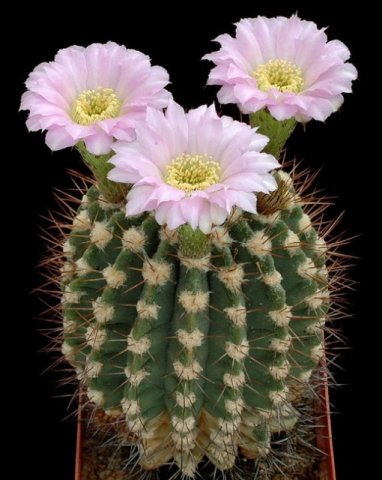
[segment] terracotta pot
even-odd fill
[[[323,458],[320,464],[319,480],[336,480],[335,464],[332,437],[332,433],[330,411],[329,393],[327,383],[322,388],[321,400],[317,408],[319,412],[322,412],[322,424],[317,434],[316,445],[323,453]],[[79,408],[77,431],[75,469],[75,480],[81,480],[83,440],[83,420],[82,409]]]

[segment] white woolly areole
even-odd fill
[[[325,303],[328,303],[329,299],[329,292],[326,290],[320,290],[316,292],[316,293],[305,298],[305,302],[306,304],[310,309],[314,310],[320,307]]]
[[[179,301],[182,306],[187,313],[193,313],[200,312],[204,310],[208,307],[209,297],[209,292],[200,292],[194,293],[190,291],[182,291],[179,296]]]
[[[242,398],[240,397],[236,400],[225,400],[225,408],[229,414],[233,415],[237,415],[240,416],[245,406],[245,404]]]
[[[63,252],[65,256],[69,259],[71,259],[74,255],[76,251],[76,249],[74,245],[71,245],[70,240],[68,239],[64,242],[63,247]]]
[[[104,269],[102,273],[104,278],[105,278],[107,284],[112,288],[118,288],[122,286],[126,280],[126,274],[123,272],[117,269],[114,266],[110,265]]]
[[[320,268],[317,272],[317,276],[320,281],[325,284],[326,284],[328,280],[329,274],[327,267],[324,264],[324,266]]]
[[[158,317],[159,308],[158,305],[154,304],[148,304],[142,300],[138,300],[136,307],[138,315],[143,319],[152,319],[156,320]]]
[[[304,232],[307,231],[312,228],[312,225],[310,217],[306,214],[304,213],[300,219],[298,223],[298,229],[300,232]]]
[[[316,336],[322,335],[326,320],[326,318],[324,317],[320,317],[322,318],[317,319],[317,321],[306,328],[306,332],[309,334],[314,335],[318,335]]]
[[[312,259],[307,257],[298,267],[297,270],[298,275],[304,278],[311,279],[316,275],[317,271],[317,269]]]
[[[281,380],[285,379],[288,375],[289,374],[290,366],[289,362],[285,361],[282,365],[278,366],[274,365],[269,367],[268,371],[269,371],[270,375],[276,380]]]
[[[88,215],[88,211],[87,210],[83,210],[74,218],[73,223],[73,229],[78,230],[86,230],[91,229],[91,223]]]
[[[234,389],[238,390],[245,382],[245,376],[243,372],[241,372],[237,375],[234,375],[229,373],[225,373],[223,377],[223,381],[225,385]]]
[[[92,270],[92,268],[91,267],[83,257],[81,257],[75,262],[77,274],[80,276],[90,273]]]
[[[262,257],[271,253],[272,249],[272,245],[271,241],[267,235],[262,231],[256,231],[252,236],[245,244],[247,249],[251,255],[255,255],[261,258]]]
[[[181,417],[173,416],[171,419],[171,423],[176,432],[180,433],[185,434],[189,433],[195,426],[195,417],[191,416],[185,418]]]
[[[216,429],[218,430],[213,430],[210,432],[210,436],[211,440],[214,444],[219,446],[223,449],[224,449],[228,446],[233,446],[234,444],[234,439],[232,434],[225,434],[221,432],[223,431]]]
[[[315,362],[319,362],[323,357],[325,352],[324,348],[322,344],[321,344],[314,347],[310,350],[310,358]]]
[[[286,237],[283,243],[283,247],[286,249],[290,256],[294,256],[298,250],[301,246],[301,243],[299,238],[292,230],[288,230],[287,236]]]
[[[180,433],[175,431],[171,433],[171,438],[177,450],[182,450],[186,449],[189,450],[195,447],[196,443],[195,442],[195,433],[193,432],[189,432],[185,434]]]
[[[224,469],[229,469],[234,465],[236,457],[236,453],[237,447],[231,444],[232,445],[225,445],[225,448],[222,448],[221,445],[217,445],[211,444],[206,447],[207,455],[213,458],[215,462],[223,466]]]
[[[241,289],[241,286],[244,280],[244,272],[243,268],[241,264],[235,264],[231,266],[224,268],[220,268],[217,273],[219,280],[230,290],[236,293],[239,293]]]
[[[192,380],[197,379],[199,375],[202,371],[203,369],[199,363],[195,360],[189,365],[186,366],[182,364],[179,360],[177,360],[173,362],[173,367],[175,372],[178,377],[179,378],[183,380]]]
[[[202,345],[204,337],[204,333],[202,332],[198,329],[196,329],[191,332],[187,332],[186,330],[180,329],[176,332],[178,341],[188,350],[192,351],[191,350],[196,347],[200,347]]]
[[[282,278],[281,274],[276,270],[272,271],[274,272],[268,274],[264,274],[262,277],[263,282],[267,285],[270,286],[280,285]]]
[[[268,395],[270,399],[274,404],[275,405],[279,405],[286,402],[289,391],[288,387],[285,386],[282,390],[278,391],[270,391]]]
[[[60,269],[61,277],[62,281],[66,281],[71,280],[75,272],[75,266],[72,262],[68,262],[68,261],[64,263]]]
[[[87,393],[88,399],[89,397],[90,402],[94,403],[96,406],[101,407],[104,403],[104,396],[103,392],[96,390],[95,390],[88,388]]]
[[[126,418],[127,425],[129,429],[132,433],[139,433],[145,429],[144,421],[143,417],[137,416],[139,417],[133,418],[135,419]]]
[[[161,262],[151,259],[144,261],[142,269],[142,275],[145,281],[150,285],[162,285],[167,282],[168,282],[171,276],[171,265],[165,262]]]
[[[75,349],[70,345],[66,342],[63,342],[61,347],[61,351],[64,356],[69,362],[73,362],[75,358]]]
[[[107,336],[107,334],[106,330],[102,329],[97,325],[98,326],[89,326],[86,331],[85,336],[87,344],[93,349],[98,351],[105,341]]]
[[[186,266],[189,269],[196,269],[202,271],[209,271],[210,269],[210,254],[200,258],[192,258],[182,255],[179,251],[178,253],[178,257],[182,265]]]
[[[128,416],[134,416],[139,415],[141,411],[139,403],[135,400],[131,400],[127,398],[123,398],[121,402],[121,405],[124,413]]]
[[[126,376],[128,380],[132,386],[136,387],[150,374],[146,370],[142,369],[134,373],[131,373],[131,371],[127,366],[124,370]]]
[[[282,309],[271,311],[269,312],[269,316],[278,327],[284,327],[288,326],[289,323],[292,316],[291,309],[289,306],[285,305]]]
[[[91,243],[95,244],[99,249],[104,249],[113,237],[113,235],[107,228],[106,222],[94,222],[93,227],[90,233],[90,237]]]
[[[306,370],[302,372],[301,372],[299,376],[299,380],[305,383],[309,381],[313,372],[313,370]]]
[[[76,332],[77,330],[77,323],[64,317],[63,320],[63,329],[65,334],[72,334]]]
[[[319,237],[318,236],[315,242],[315,249],[320,252],[325,253],[327,252],[328,248],[328,247],[324,239],[325,238]]]
[[[170,245],[174,245],[178,243],[178,234],[176,229],[172,230],[170,229],[166,226],[162,226],[159,232],[159,234],[160,240],[165,241],[163,240],[168,241]]]
[[[83,206],[87,206],[89,204],[89,200],[87,194],[85,194],[82,196],[81,203]]]
[[[256,215],[256,219],[260,221],[260,222],[268,225],[272,225],[276,223],[280,216],[280,212],[275,212],[275,213],[267,215],[259,214]]]
[[[232,243],[232,239],[230,236],[226,227],[225,227],[218,226],[213,228],[210,237],[213,245],[221,249],[228,246]]]
[[[238,345],[231,342],[226,342],[225,345],[225,351],[228,356],[234,360],[238,362],[242,361],[247,355],[248,357],[249,349],[249,344],[247,339],[243,339],[241,343],[241,344]]]
[[[130,227],[129,229],[124,231],[122,238],[122,247],[135,253],[138,253],[142,251],[147,241],[147,237],[141,229],[134,227]]]
[[[196,400],[196,396],[195,394],[191,392],[187,394],[183,394],[183,393],[177,391],[176,394],[176,402],[180,407],[185,408],[189,408],[194,404]]]
[[[218,418],[218,423],[219,429],[223,432],[227,434],[231,434],[235,433],[236,429],[237,429],[241,422],[241,418],[240,416],[236,416],[231,419],[233,420],[225,420],[221,418]]]
[[[270,346],[269,347],[272,351],[283,354],[287,353],[289,350],[291,345],[292,339],[290,335],[288,335],[283,339],[274,339],[270,342]]]
[[[103,302],[102,297],[98,297],[95,301],[92,302],[93,312],[95,320],[100,324],[104,324],[106,323],[112,319],[114,314],[114,305]]]
[[[86,363],[85,371],[83,372],[85,377],[90,378],[88,379],[96,378],[98,377],[101,371],[103,364],[97,361],[93,361],[89,360]]]
[[[127,350],[130,351],[135,354],[141,355],[145,353],[150,349],[151,343],[150,339],[146,336],[141,337],[139,340],[134,339],[133,335],[129,334],[127,338]]]
[[[238,305],[239,306],[225,308],[224,311],[227,316],[232,322],[233,324],[237,326],[242,327],[246,325],[246,309],[244,306]]]
[[[62,304],[68,304],[72,303],[75,304],[79,303],[81,298],[84,294],[84,292],[78,291],[73,291],[70,286],[66,285],[64,292],[61,299]]]

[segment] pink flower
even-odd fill
[[[146,121],[136,126],[137,138],[135,142],[129,143],[121,141],[114,144],[112,149],[117,153],[109,160],[115,167],[108,174],[109,179],[118,182],[134,184],[127,197],[126,215],[135,215],[145,211],[155,211],[155,217],[159,224],[167,224],[170,229],[174,229],[187,222],[194,230],[198,227],[205,233],[210,232],[213,225],[223,224],[235,205],[248,212],[256,213],[256,195],[252,192],[261,192],[268,193],[276,188],[276,183],[269,171],[280,166],[273,156],[259,152],[268,143],[268,138],[259,134],[249,126],[227,117],[218,117],[214,106],[202,106],[187,113],[175,102],[170,101],[166,113],[152,109],[147,110]]]
[[[274,18],[257,17],[253,19],[243,19],[237,24],[236,38],[224,33],[216,39],[221,45],[221,49],[203,57],[214,62],[216,66],[210,72],[208,84],[221,86],[218,96],[220,103],[237,103],[244,113],[252,113],[267,107],[271,113],[278,121],[294,117],[299,121],[304,122],[313,118],[322,121],[339,108],[343,101],[342,93],[351,93],[351,83],[358,76],[354,65],[345,62],[349,59],[350,53],[346,46],[338,40],[328,41],[323,29],[319,30],[315,23],[302,20],[294,14],[291,18],[280,17]]]
[[[168,73],[161,67],[151,66],[149,57],[135,50],[131,50],[112,42],[104,44],[93,44],[87,47],[74,46],[58,51],[54,61],[38,65],[29,76],[26,82],[27,90],[22,97],[20,110],[30,110],[27,126],[30,131],[47,130],[46,143],[53,151],[72,146],[81,140],[85,142],[87,149],[96,155],[109,153],[114,138],[130,141],[135,138],[134,130],[136,121],[143,119],[148,106],[157,109],[165,108],[172,95],[164,89],[169,81]]]

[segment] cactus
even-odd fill
[[[192,476],[204,455],[220,470],[232,468],[239,451],[250,459],[269,453],[271,433],[292,429],[298,417],[294,404],[299,387],[306,384],[324,352],[323,329],[328,303],[325,243],[317,233],[304,209],[303,200],[295,191],[291,177],[282,170],[275,174],[279,188],[270,195],[259,198],[259,215],[244,214],[236,209],[223,227],[215,227],[208,237],[186,226],[175,231],[158,225],[150,213],[126,218],[122,204],[110,204],[93,185],[83,197],[64,248],[65,261],[62,278],[62,308],[64,320],[64,341],[62,350],[67,360],[73,365],[90,401],[114,416],[123,415],[140,448],[140,463],[143,469],[154,469],[173,458],[184,474]]]

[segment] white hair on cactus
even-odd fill
[[[288,326],[289,323],[292,316],[291,309],[289,306],[285,305],[284,307],[278,310],[271,311],[268,313],[270,317],[277,327],[284,327]]]
[[[104,405],[105,400],[103,392],[89,388],[87,390],[87,395],[89,399],[89,401],[93,403],[97,406],[100,407]]]
[[[113,237],[113,234],[107,228],[107,222],[99,222],[95,221],[93,227],[90,233],[90,239],[91,243],[95,244],[99,249],[104,249]]]
[[[132,373],[129,367],[126,367],[124,370],[126,376],[131,385],[135,387],[139,386],[139,385],[146,377],[150,375],[146,370],[142,369]]]
[[[73,221],[73,229],[78,230],[86,230],[91,229],[91,222],[88,215],[88,211],[86,210],[82,210],[81,212],[77,214]]]
[[[181,450],[186,449],[190,450],[195,447],[196,443],[195,442],[195,436],[194,432],[189,432],[185,434],[180,433],[174,430],[171,434],[171,438],[174,444],[176,449]]]
[[[86,363],[86,366],[83,375],[89,379],[97,378],[99,375],[102,369],[103,365],[101,362],[88,360]]]
[[[262,230],[254,233],[247,241],[245,245],[250,254],[261,258],[271,253],[272,249],[272,245],[271,241],[267,235]]]
[[[167,241],[170,245],[174,245],[178,243],[178,233],[176,229],[172,230],[167,227],[169,226],[162,226],[159,232],[159,236],[161,241]]]
[[[158,318],[159,306],[153,303],[154,304],[149,304],[147,303],[143,300],[139,300],[137,303],[136,307],[138,315],[143,319],[151,319],[155,320]]]
[[[225,345],[225,351],[228,356],[234,360],[238,362],[242,361],[247,355],[248,357],[249,349],[249,344],[247,339],[243,339],[240,344],[235,344],[232,342],[226,342]]]
[[[179,253],[178,252],[178,256],[181,263],[183,265],[189,269],[196,269],[202,271],[209,271],[210,269],[210,254],[200,258],[193,258],[185,256]]]
[[[195,313],[200,312],[206,309],[208,305],[209,297],[209,292],[193,292],[184,290],[180,293],[179,297],[179,301],[182,306],[187,313]]]
[[[228,246],[232,243],[232,239],[230,236],[226,227],[217,226],[212,229],[211,236],[210,235],[211,239],[213,245],[221,249]]]
[[[102,297],[98,297],[95,301],[92,302],[93,312],[95,320],[100,324],[104,324],[111,320],[113,318],[114,314],[114,306],[111,304],[107,303],[102,300]]]
[[[75,262],[76,267],[76,271],[79,276],[85,275],[91,272],[92,271],[92,267],[88,264],[88,262],[82,257]]]
[[[151,343],[150,339],[147,336],[143,336],[139,339],[138,340],[134,338],[132,333],[128,335],[127,340],[127,350],[130,351],[135,354],[140,355],[141,355],[145,353],[150,349]]]
[[[286,237],[283,243],[283,247],[286,249],[290,256],[294,256],[297,252],[301,246],[301,243],[299,238],[292,230],[288,230],[287,236]]]
[[[243,268],[241,264],[234,264],[228,267],[219,268],[217,274],[220,281],[230,290],[236,293],[239,293],[241,289],[241,286],[244,280],[244,272]]]
[[[196,329],[191,332],[187,332],[186,330],[180,329],[176,332],[178,341],[188,350],[191,351],[192,349],[196,347],[200,347],[202,345],[204,337],[204,333],[202,332],[198,329]]]
[[[272,401],[274,405],[280,405],[286,402],[287,400],[287,396],[289,392],[289,390],[287,386],[285,386],[282,390],[276,391],[270,391],[268,395],[270,400]]]
[[[244,327],[246,324],[246,310],[245,306],[241,305],[236,305],[238,306],[224,308],[224,311],[227,316],[232,322],[235,325],[239,327]]]
[[[65,305],[70,303],[77,304],[80,302],[81,298],[84,294],[84,292],[80,291],[73,291],[69,285],[67,285],[61,298],[61,303]]]
[[[323,345],[321,344],[314,347],[310,350],[310,358],[315,362],[319,362],[323,357],[325,353],[325,350]]]
[[[185,394],[178,391],[176,393],[176,402],[180,407],[185,408],[189,408],[195,403],[196,399],[196,395],[192,392]]]
[[[171,423],[175,431],[182,434],[186,434],[190,432],[195,426],[195,419],[193,416],[183,417],[173,416],[171,419]]]
[[[240,372],[238,375],[234,375],[229,373],[225,373],[223,377],[223,381],[225,385],[232,388],[236,390],[240,389],[244,384],[245,382],[245,376],[243,372]]]
[[[301,232],[305,232],[311,229],[312,227],[312,225],[310,217],[306,214],[304,213],[300,219],[298,223],[298,230]]]
[[[281,339],[276,338],[271,340],[269,348],[273,351],[279,353],[284,354],[288,352],[290,348],[292,340],[292,337],[288,334],[285,338]]]
[[[275,270],[272,272],[267,274],[263,274],[262,279],[264,283],[268,286],[273,286],[280,285],[282,278],[281,274],[276,270]]]
[[[173,361],[173,367],[176,374],[180,379],[185,380],[194,380],[198,378],[203,369],[199,363],[195,360],[190,364],[186,366],[182,364],[179,360]]]
[[[122,286],[126,280],[126,275],[123,271],[119,270],[110,264],[109,266],[105,268],[102,272],[103,276],[104,277],[107,284],[109,286],[116,289]]]
[[[147,242],[147,238],[144,232],[139,228],[131,227],[123,232],[122,240],[122,244],[123,248],[129,250],[134,253],[138,253],[143,251],[144,247]]]
[[[142,270],[142,275],[144,279],[149,285],[156,286],[156,285],[160,286],[168,282],[171,276],[171,264],[162,261],[158,261],[151,259],[149,259],[144,262]]]
[[[225,408],[229,414],[234,415],[240,416],[245,406],[245,404],[242,398],[240,396],[238,399],[234,400],[225,400]]]
[[[317,271],[317,269],[312,259],[307,257],[298,267],[297,270],[298,275],[302,277],[303,278],[311,279],[316,275]]]
[[[274,379],[279,381],[284,379],[288,376],[290,368],[290,365],[288,361],[285,361],[283,364],[279,365],[273,365],[268,368],[268,370],[270,374]]]
[[[95,350],[99,350],[106,340],[107,334],[106,330],[102,329],[97,325],[95,326],[89,325],[86,330],[85,337],[87,343],[91,348]]]
[[[123,398],[121,402],[121,405],[124,413],[129,417],[135,416],[140,414],[141,410],[140,406],[138,402],[139,401],[129,399],[127,398]]]

